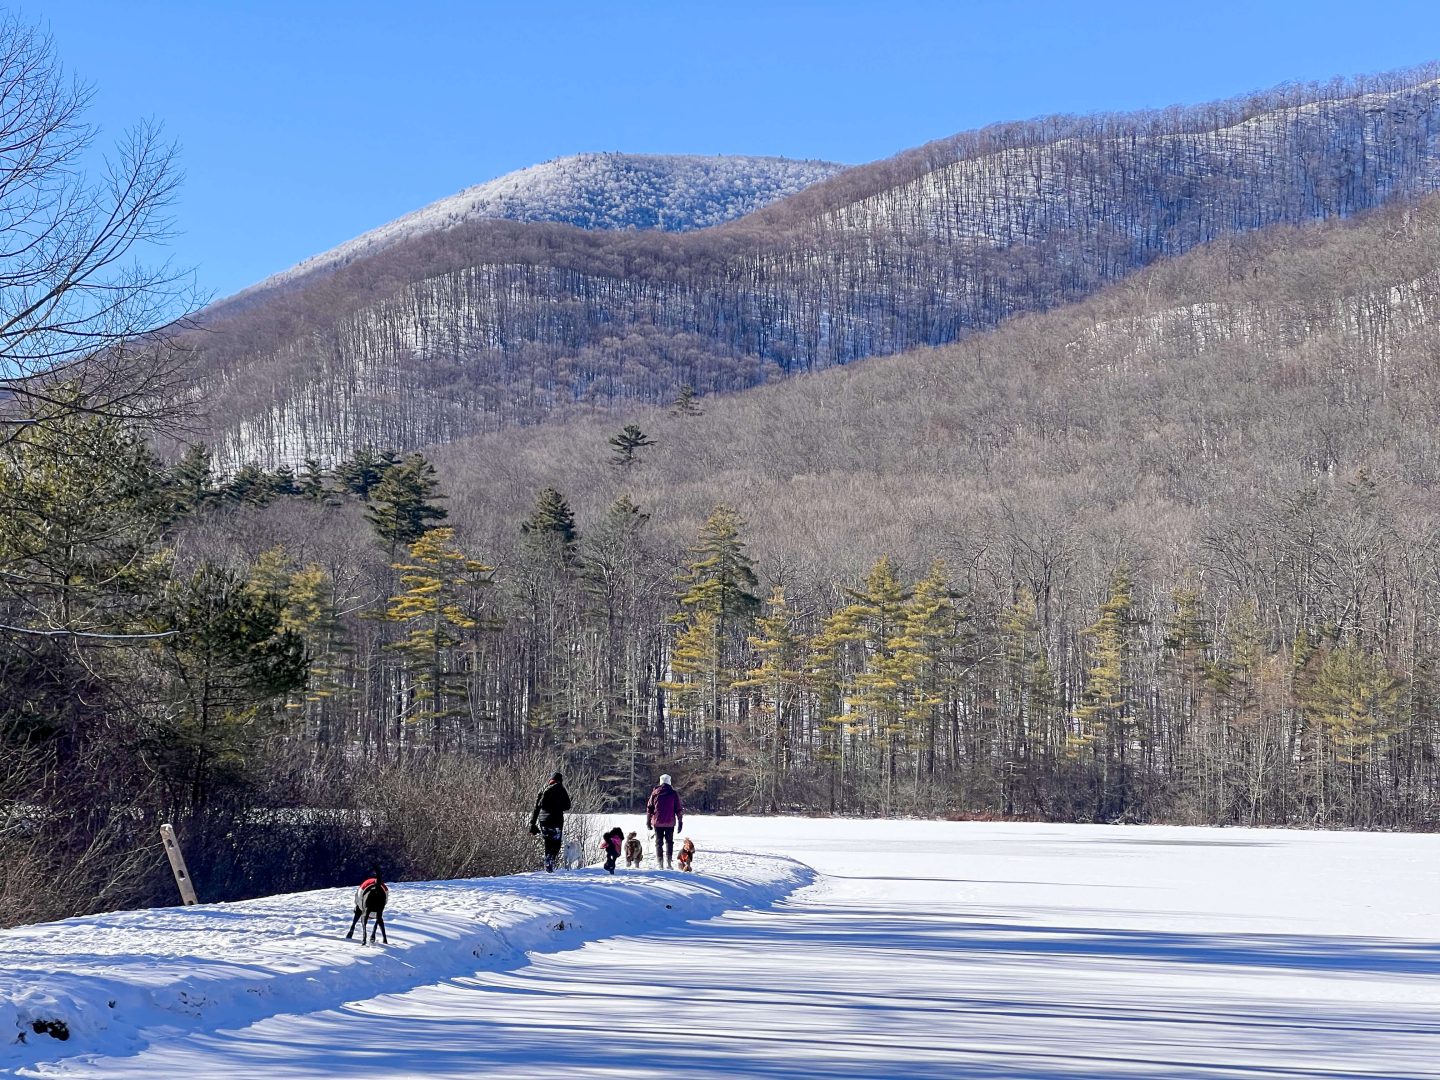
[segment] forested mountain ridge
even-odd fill
[[[565,157],[521,169],[448,196],[313,257],[252,287],[260,291],[376,254],[407,239],[472,221],[495,219],[528,222],[547,221],[600,230],[651,229],[680,232],[713,226],[744,215],[833,175],[847,167],[836,163],[769,157],[587,153]]]
[[[687,383],[706,393],[746,388],[792,373],[953,340],[1014,313],[1066,303],[1155,260],[1233,232],[1351,213],[1440,185],[1440,85],[1428,69],[1324,86],[1291,87],[1215,105],[1123,116],[1065,117],[985,128],[843,173],[727,226],[682,235],[589,232],[550,223],[474,222],[418,237],[263,303],[212,321],[199,347],[198,384],[210,403],[212,441],[222,462],[332,460],[368,443],[409,447],[450,440],[474,431],[532,423],[555,414],[666,401]]]

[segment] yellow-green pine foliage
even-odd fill
[[[1078,729],[1075,737],[1080,746],[1089,746],[1102,735],[1115,743],[1126,738],[1124,728],[1131,718],[1129,703],[1129,669],[1135,645],[1135,619],[1128,568],[1122,563],[1113,570],[1107,599],[1101,605],[1099,618],[1081,632],[1089,643],[1089,665],[1081,704],[1076,710]]]
[[[960,644],[960,621],[944,564],[937,561],[928,575],[917,583],[903,612],[900,631],[889,643],[893,669],[898,680],[901,705],[901,737],[912,739],[933,725],[946,696],[945,674],[946,660]]]
[[[1037,600],[1031,588],[1024,587],[1019,590],[1014,602],[1001,613],[999,624],[1002,636],[1002,645],[1011,691],[1016,697],[1022,713],[1022,731],[1041,730],[1056,718],[1058,707],[1058,696],[1054,676],[1044,644],[1038,620]]]
[[[902,628],[910,591],[900,579],[890,558],[886,555],[871,568],[863,590],[846,590],[853,602],[834,615],[827,625],[827,636],[837,644],[849,642],[857,654],[858,665],[845,688],[845,703],[854,712],[849,725],[852,730],[862,730],[872,738],[882,738],[898,730],[902,709],[899,698],[901,675],[893,663],[894,642]]]
[[[1368,752],[1378,749],[1403,727],[1401,697],[1404,681],[1389,670],[1383,659],[1352,642],[1319,648],[1313,679],[1301,690],[1300,705],[1307,720],[1339,762],[1352,765],[1363,760]]]
[[[404,637],[388,646],[402,655],[410,682],[403,716],[408,721],[433,720],[461,714],[468,696],[468,659],[473,660],[479,633],[494,627],[484,613],[484,596],[492,582],[493,569],[468,555],[454,544],[454,529],[447,528],[428,531],[409,546],[409,562],[395,564],[403,591],[391,599],[382,617],[403,627]]]
[[[296,632],[304,640],[309,664],[309,676],[304,696],[306,703],[332,699],[341,689],[347,649],[332,580],[327,572],[316,564],[297,567],[283,546],[278,545],[260,554],[251,568],[250,579],[252,587],[277,594],[282,600],[281,627]],[[297,702],[289,702],[286,707],[297,708]]]
[[[720,728],[725,708],[723,699],[739,676],[730,658],[732,631],[743,630],[759,608],[758,581],[740,535],[744,522],[733,508],[721,505],[712,512],[691,552],[691,560],[680,574],[677,601],[681,609],[674,619],[684,627],[675,642],[671,665],[672,680],[664,684],[676,697],[676,705],[693,717],[711,719],[713,741],[709,746],[714,757],[721,757]]]
[[[748,640],[757,662],[736,685],[759,691],[751,713],[762,717],[769,749],[766,781],[767,798],[772,810],[777,802],[779,778],[788,766],[791,716],[808,689],[804,638],[795,631],[793,613],[787,601],[783,587],[776,586],[766,605],[767,613],[756,621],[756,632]]]
[[[694,612],[685,628],[677,635],[670,658],[671,678],[660,685],[670,693],[672,709],[677,712],[703,720],[712,706],[716,694],[722,687],[722,672],[719,636],[717,632],[718,616],[708,609]]]

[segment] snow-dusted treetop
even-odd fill
[[[264,281],[263,286],[275,285],[305,273],[331,268],[380,251],[419,234],[446,229],[477,219],[559,222],[596,230],[650,229],[677,232],[704,228],[737,218],[827,178],[848,167],[836,163],[771,157],[655,155],[586,153],[534,165],[466,189],[363,234]]]

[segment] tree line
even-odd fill
[[[1095,596],[1065,595],[1054,564],[1013,560],[1008,580],[951,556],[912,570],[884,555],[856,579],[805,580],[755,562],[743,515],[719,505],[683,546],[655,536],[647,510],[623,494],[594,519],[581,522],[560,490],[539,490],[500,561],[449,526],[432,467],[421,456],[367,451],[291,491],[273,471],[243,485],[208,472],[201,447],[167,468],[122,421],[71,416],[8,450],[0,469],[4,579],[0,660],[8,883],[50,873],[72,908],[164,895],[165,878],[148,831],[165,818],[195,837],[195,875],[221,897],[324,882],[365,851],[422,875],[523,866],[526,850],[499,825],[524,810],[524,781],[551,764],[581,777],[594,806],[636,807],[657,769],[676,773],[692,805],[708,811],[963,815],[1069,820],[1400,827],[1429,824],[1436,787],[1436,617],[1426,579],[1406,578],[1405,553],[1389,538],[1390,495],[1368,475],[1288,500],[1251,555],[1278,561],[1219,578],[1222,548],[1169,582],[1116,559]],[[423,824],[402,812],[410,798],[423,798],[430,818],[456,818],[495,842],[457,857],[422,844]],[[1343,583],[1317,534],[1344,526],[1364,546]],[[614,436],[619,484],[658,446],[637,427]]]

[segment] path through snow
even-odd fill
[[[698,868],[716,870],[718,846],[795,856],[822,872],[820,880],[775,906],[594,940],[575,950],[533,954],[527,962],[238,1028],[181,1035],[134,1054],[40,1066],[33,1075],[128,1077],[558,1077],[872,1077],[1112,1080],[1116,1078],[1322,1080],[1440,1077],[1440,943],[1437,939],[1440,837],[1229,830],[900,822],[697,819]]]

